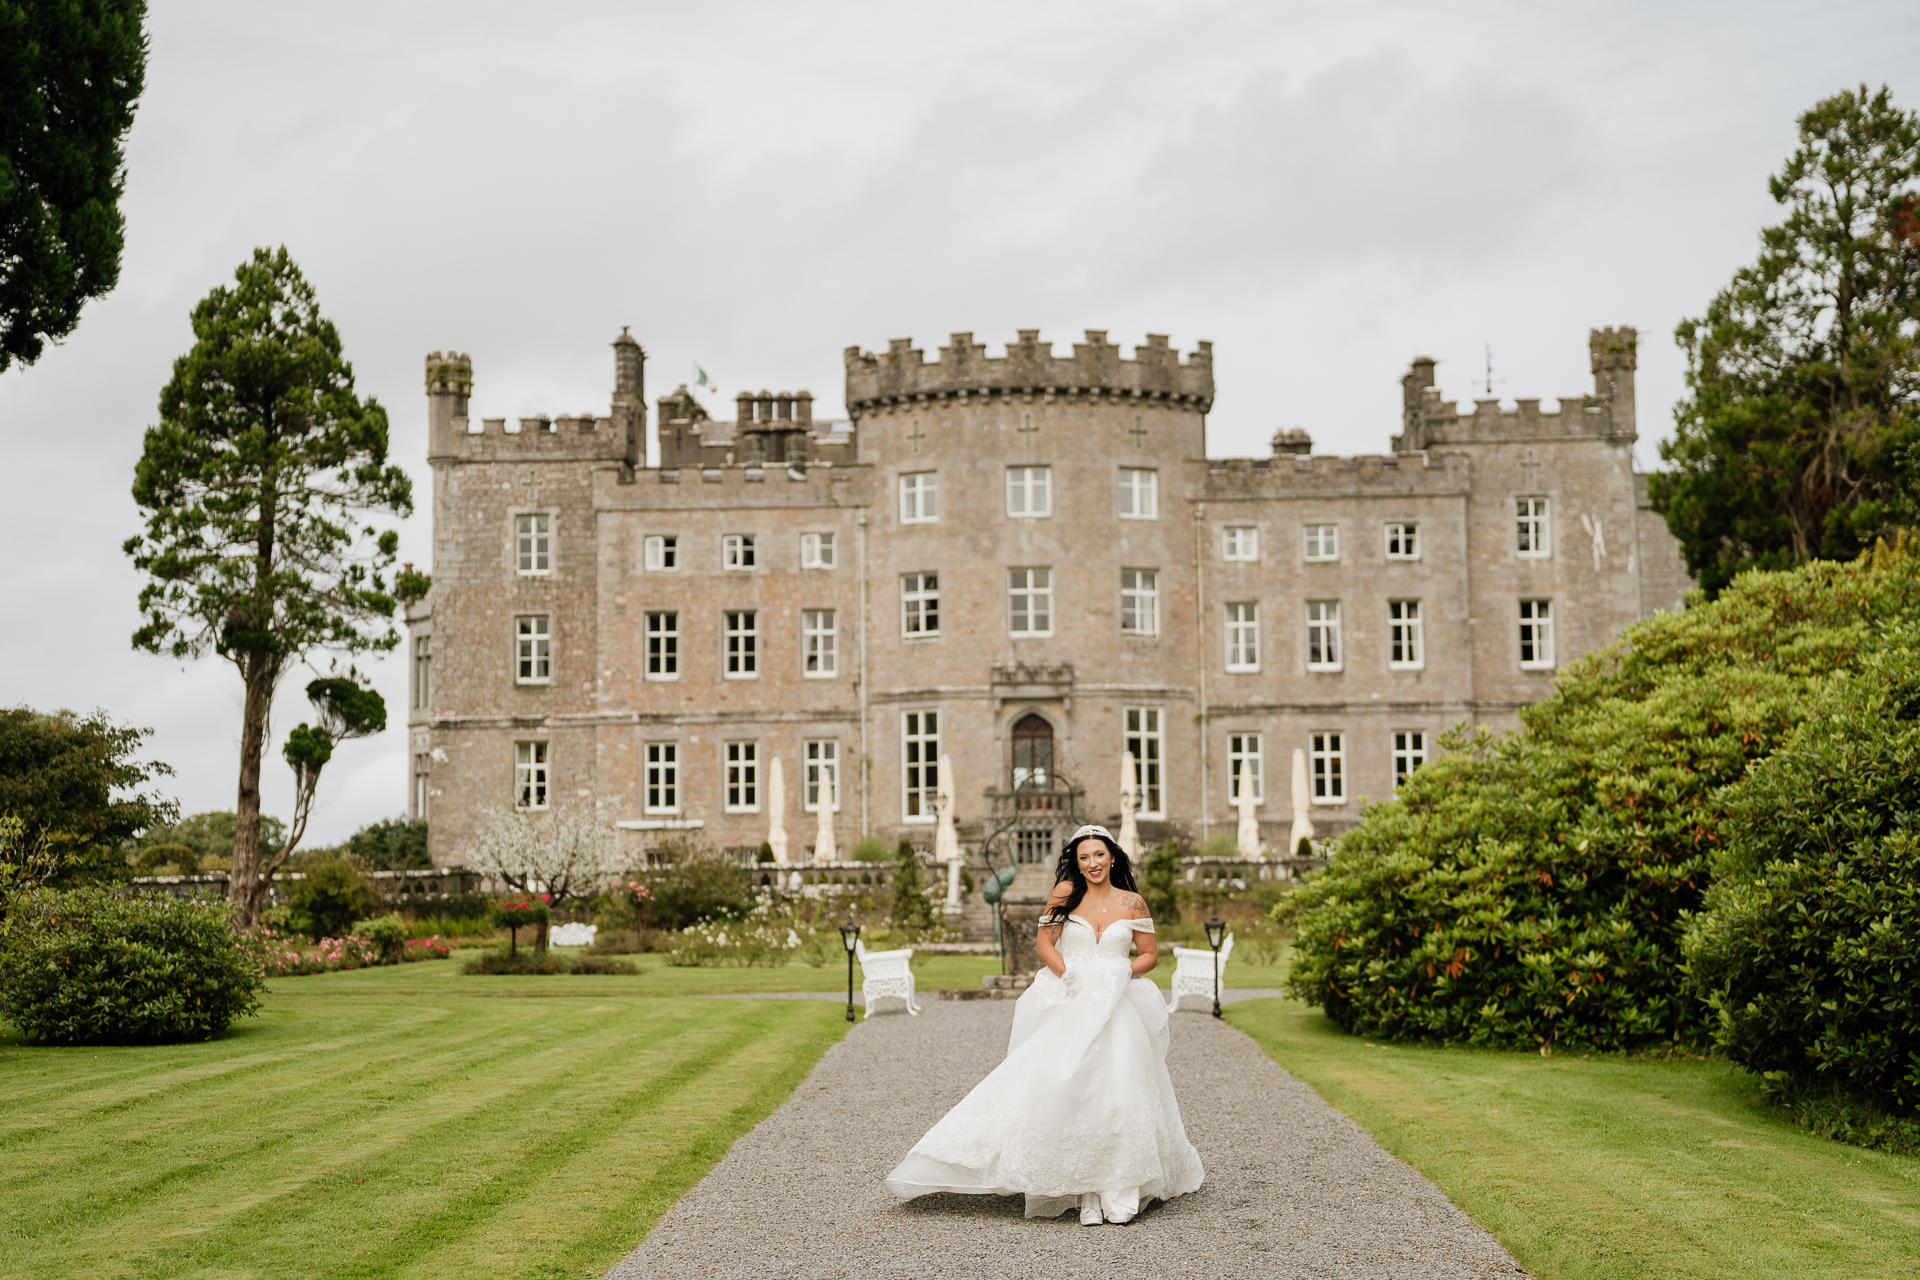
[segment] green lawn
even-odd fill
[[[389,968],[278,980],[261,1013],[214,1043],[155,1047],[42,1048],[0,1032],[0,1277],[593,1277],[637,1244],[659,1215],[794,1087],[847,1025],[837,1004],[664,998],[694,990],[832,988],[831,970],[653,970],[636,977],[463,978],[448,961]]]
[[[1232,1005],[1227,1019],[1253,1037],[1277,1062],[1367,1129],[1382,1145],[1434,1181],[1540,1280],[1683,1278],[1920,1276],[1920,1160],[1875,1153],[1809,1136],[1762,1107],[1750,1081],[1721,1063],[1570,1057],[1373,1045],[1339,1031],[1323,1015],[1291,1000],[1267,999]]]

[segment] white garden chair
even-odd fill
[[[1176,969],[1172,980],[1168,1007],[1169,1011],[1177,1010],[1181,997],[1190,995],[1202,997],[1211,1003],[1215,997],[1215,956],[1211,948],[1190,948],[1175,946]],[[1229,932],[1219,952],[1218,967],[1223,989],[1226,966],[1235,941]]]
[[[897,998],[903,1000],[907,1013],[917,1016],[921,1011],[917,1004],[915,982],[910,966],[913,947],[882,951],[869,951],[863,942],[856,941],[856,954],[861,966],[863,977],[862,989],[867,1014],[871,1017],[878,999]]]

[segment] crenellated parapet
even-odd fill
[[[1130,360],[1121,357],[1119,345],[1107,342],[1106,331],[1088,330],[1085,343],[1075,343],[1071,357],[1054,356],[1051,342],[1041,342],[1038,330],[1022,330],[1004,357],[993,357],[967,333],[955,333],[931,364],[909,339],[894,339],[885,353],[876,353],[846,348],[846,404],[854,417],[888,408],[981,397],[1035,396],[1127,400],[1209,412],[1214,394],[1211,342],[1202,341],[1184,360],[1165,335],[1149,335]]]
[[[1588,343],[1595,386],[1594,393],[1562,397],[1556,410],[1542,410],[1540,398],[1516,398],[1513,409],[1504,409],[1497,398],[1476,399],[1471,409],[1462,411],[1458,402],[1445,400],[1435,382],[1435,360],[1418,356],[1403,379],[1403,430],[1392,442],[1396,453],[1418,452],[1436,446],[1594,439],[1630,441],[1636,438],[1635,375],[1637,364],[1637,333],[1632,327],[1592,329]]]
[[[1470,480],[1470,460],[1461,453],[1424,453],[1342,456],[1276,453],[1272,458],[1209,458],[1206,477],[1198,496],[1200,501],[1223,502],[1251,499],[1385,495],[1391,493],[1433,495],[1464,492]]]

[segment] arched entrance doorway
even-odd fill
[[[1014,857],[1018,862],[1045,864],[1055,859],[1056,820],[1054,733],[1052,724],[1038,713],[1029,713],[1016,722],[1012,730],[1013,761],[1012,780],[1015,802],[1021,821],[1013,836]]]
[[[1040,715],[1030,713],[1017,722],[1012,729],[1013,753],[1013,786],[1015,791],[1051,788],[1054,764],[1054,741],[1052,724]]]

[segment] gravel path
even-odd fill
[[[918,1018],[882,1013],[832,1048],[787,1102],[735,1144],[726,1158],[663,1217],[640,1247],[606,1274],[608,1280],[675,1280],[682,1277],[962,1277],[1104,1275],[1109,1265],[1128,1277],[1259,1276],[1439,1280],[1524,1274],[1502,1248],[1429,1182],[1380,1148],[1362,1130],[1273,1063],[1242,1033],[1197,1011],[1174,1018],[1170,1065],[1188,1133],[1207,1165],[1207,1184],[1195,1194],[1148,1208],[1129,1225],[1084,1227],[1073,1217],[1025,1220],[1020,1198],[931,1196],[900,1205],[881,1181],[920,1136],[1003,1058],[1013,1002],[925,1000]]]

